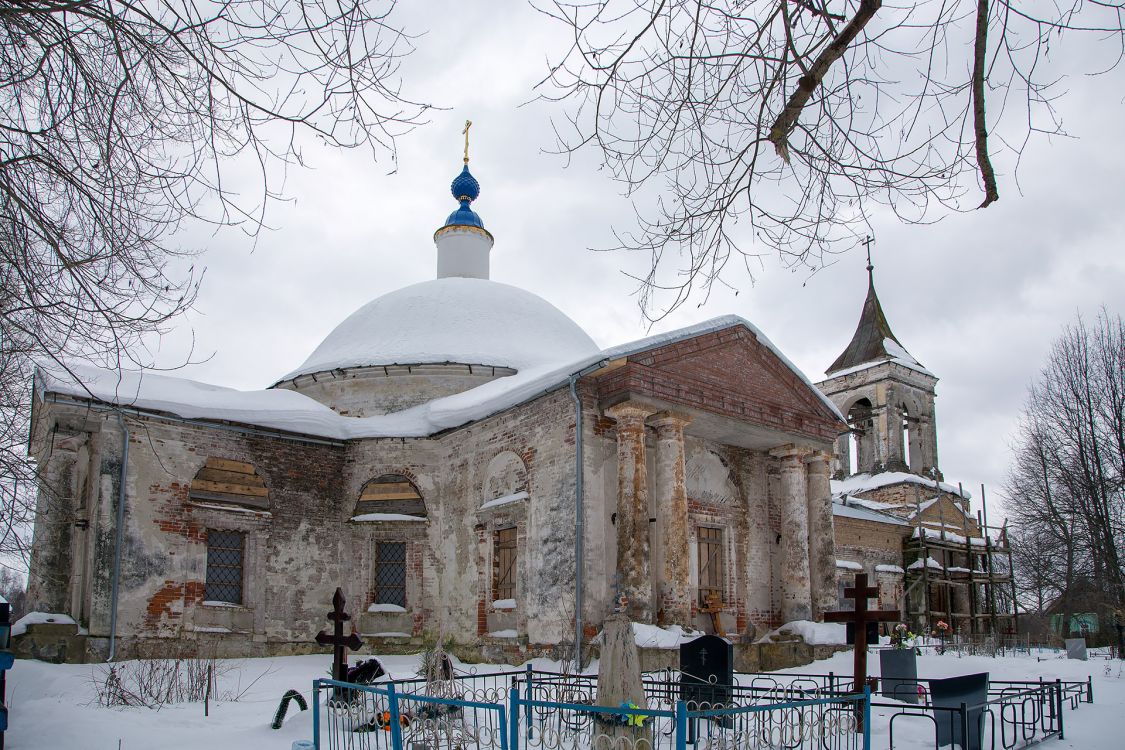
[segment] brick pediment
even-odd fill
[[[728,328],[673,342],[628,356],[624,364],[598,378],[599,396],[603,403],[615,402],[625,397],[644,397],[704,411],[759,427],[801,435],[822,441],[835,439],[846,427],[824,403],[819,395],[749,329],[740,324]]]

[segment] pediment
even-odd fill
[[[627,357],[626,363],[599,379],[599,395],[605,400],[618,400],[627,394],[631,397],[646,397],[776,430],[832,441],[846,428],[815,390],[767,345],[758,340],[754,333],[742,324],[674,341]]]

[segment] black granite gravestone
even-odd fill
[[[712,635],[705,635],[680,646],[680,666],[681,674],[680,689],[681,699],[690,704],[705,704],[709,707],[720,707],[715,704],[730,705],[732,698],[734,646],[725,639]]]
[[[983,712],[983,705],[987,700],[989,681],[989,673],[979,673],[944,679],[929,679],[931,699],[934,706],[941,708],[959,709],[963,703],[967,707],[966,716],[967,729],[962,729],[960,712],[947,710],[935,710],[935,716],[937,723],[937,744],[939,748],[950,744],[962,745],[962,731],[966,732],[967,743],[962,750],[981,750],[981,728]]]

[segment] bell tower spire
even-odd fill
[[[935,412],[935,387],[938,379],[927,370],[906,350],[891,329],[875,289],[871,250],[872,238],[866,237],[868,288],[857,327],[847,347],[827,369],[827,378],[816,385],[846,416],[853,431],[837,440],[835,466],[837,476],[845,476],[853,472],[871,473],[889,470],[910,472],[932,478],[940,478],[937,459]]]

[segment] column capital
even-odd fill
[[[662,430],[670,428],[677,429],[681,429],[692,422],[693,418],[685,413],[672,411],[662,411],[655,414],[649,419],[648,424],[658,430]]]
[[[803,458],[804,462],[809,465],[820,463],[824,464],[825,470],[834,457],[831,453],[817,450],[810,453]]]
[[[786,444],[786,445],[775,447],[769,451],[769,456],[785,460],[792,460],[800,462],[814,450],[807,447],[794,444]]]
[[[657,410],[647,405],[634,401],[625,401],[605,409],[604,413],[611,418],[620,422],[644,421]]]

